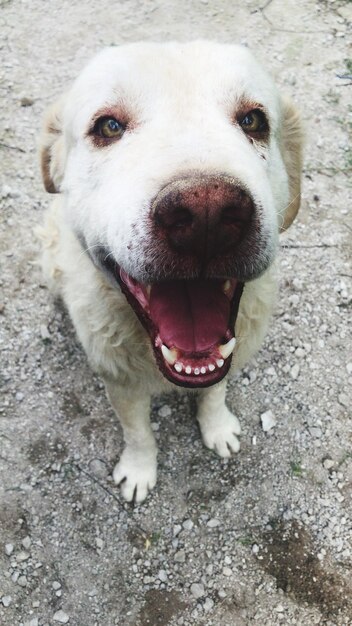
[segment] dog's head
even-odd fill
[[[68,94],[48,112],[43,136],[42,167],[46,190],[63,194],[67,219],[95,264],[118,283],[149,334],[160,369],[175,384],[200,387],[218,382],[229,369],[234,344],[234,326],[243,284],[263,273],[275,257],[279,231],[288,228],[298,211],[300,198],[301,132],[299,117],[290,102],[280,97],[272,81],[245,48],[199,41],[186,44],[161,44],[141,43],[105,49],[83,71]]]

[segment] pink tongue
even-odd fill
[[[188,353],[206,351],[216,344],[223,342],[225,334],[228,328],[230,313],[230,302],[222,290],[220,281],[199,280],[189,281],[176,280],[152,285],[149,304],[151,317],[160,335],[162,342],[169,348],[176,347]]]

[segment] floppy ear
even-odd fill
[[[62,114],[65,97],[63,96],[48,109],[45,115],[42,132],[40,140],[40,154],[42,175],[45,188],[48,193],[60,193],[60,184],[62,180],[64,172],[66,156],[65,151],[64,139],[62,131]]]
[[[302,157],[303,145],[303,127],[299,113],[292,103],[290,99],[282,97],[282,114],[281,151],[288,176],[289,182],[289,194],[290,192],[289,202],[282,216],[282,223],[280,227],[280,232],[285,231],[291,224],[294,220],[299,210],[301,197],[300,191],[301,185]]]

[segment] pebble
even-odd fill
[[[32,618],[31,620],[24,623],[24,626],[38,626],[39,622],[38,618],[34,617],[36,618]]]
[[[203,608],[206,614],[207,613],[212,610],[212,609],[214,606],[214,602],[211,598],[207,597],[205,600],[203,607]]]
[[[33,105],[34,101],[32,98],[24,96],[25,97],[22,97],[20,101],[20,105],[23,107],[29,107]]]
[[[12,601],[12,597],[10,596],[3,596],[1,599],[1,601],[4,607],[6,608],[10,605]]]
[[[200,583],[193,583],[190,588],[191,593],[197,600],[205,595],[205,592],[204,585]]]
[[[179,550],[179,551],[175,553],[174,560],[177,562],[184,563],[185,561],[185,551],[183,550]]]
[[[18,562],[22,562],[28,560],[30,556],[30,555],[28,552],[22,551],[16,555],[16,558]]]
[[[170,416],[172,412],[171,408],[167,405],[163,405],[158,411],[158,415],[163,418],[169,417]]]
[[[275,417],[272,411],[270,410],[269,410],[261,414],[260,418],[262,423],[262,427],[264,432],[268,432],[270,430],[275,426],[277,422]]]
[[[26,576],[22,575],[18,577],[17,582],[21,587],[26,587],[27,585],[27,580]]]
[[[102,550],[104,546],[104,541],[99,537],[97,537],[96,540],[97,549],[100,550]]]
[[[5,544],[5,554],[10,557],[13,552],[14,548],[13,544],[10,543],[6,543],[8,544]]]
[[[300,370],[300,366],[297,364],[293,365],[293,366],[290,371],[290,375],[293,380],[295,380],[298,378]]]
[[[218,519],[212,518],[207,522],[207,526],[210,528],[214,528],[220,525],[220,521]]]
[[[185,520],[182,525],[185,530],[190,530],[192,529],[194,525],[192,520],[190,519],[186,520]]]
[[[22,541],[23,548],[24,547],[27,551],[30,548],[31,544],[31,538],[28,536],[26,536]]]
[[[105,463],[99,459],[95,458],[96,459],[92,459],[89,463],[89,468],[90,470],[96,477],[101,478],[105,478],[109,475],[109,471]]]
[[[165,570],[160,570],[158,574],[158,577],[161,582],[167,582],[168,578],[167,574]]]
[[[53,620],[62,624],[67,624],[69,621],[69,616],[61,609],[55,613],[53,617]]]
[[[56,591],[61,588],[61,583],[57,581],[54,581],[52,584],[52,588]]]
[[[328,470],[333,468],[335,464],[335,463],[332,459],[328,458],[323,461],[323,467]]]
[[[233,574],[231,573],[233,573],[231,568],[226,566],[226,567],[223,568],[222,572],[224,576],[229,577]]]

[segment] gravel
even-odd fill
[[[352,626],[351,568],[352,564],[351,345],[351,217],[350,206],[351,140],[351,88],[336,75],[349,73],[351,2],[292,2],[202,2],[140,1],[64,3],[52,0],[46,12],[40,0],[2,0],[1,5],[1,98],[5,103],[0,122],[0,386],[0,622],[2,626],[54,626],[58,624],[97,626],[280,626]],[[202,446],[194,414],[194,398],[175,394],[153,400],[152,423],[160,447],[158,485],[144,504],[134,508],[123,501],[110,476],[122,447],[122,432],[106,399],[101,381],[92,374],[64,309],[53,300],[43,284],[37,261],[38,245],[32,233],[50,199],[43,191],[36,154],[36,138],[45,108],[63,91],[88,59],[103,46],[139,39],[188,39],[200,36],[249,44],[274,75],[282,91],[291,94],[302,109],[307,131],[302,209],[294,225],[281,237],[280,268],[280,295],[270,328],[260,353],[229,383],[228,404],[242,421],[241,451],[233,460],[221,460]],[[265,431],[262,416],[274,415],[275,426]]]

